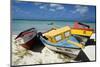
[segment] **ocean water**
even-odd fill
[[[74,22],[66,21],[49,21],[37,20],[39,21],[31,20],[12,20],[11,25],[12,36],[13,35],[17,35],[21,32],[27,29],[32,28],[36,28],[38,32],[44,32],[54,27],[58,27],[59,28],[60,27],[67,26],[67,25],[72,27],[74,24]],[[95,31],[95,23],[93,23],[87,22],[89,23],[83,22],[84,23],[90,25],[90,27],[94,29]]]

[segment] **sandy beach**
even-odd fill
[[[12,60],[12,64],[13,66],[22,65],[27,65],[44,64],[59,63],[78,62],[84,62],[95,61],[96,59],[96,35],[96,6],[92,5],[88,6],[89,5],[73,4],[62,4],[58,3],[58,4],[51,3],[25,2],[20,2],[16,0],[12,0],[11,9],[12,16],[11,19],[11,26],[12,42],[11,40],[12,46],[12,57],[11,55]],[[55,28],[57,30],[54,30]],[[18,36],[18,37],[15,36],[19,35]],[[16,37],[16,42],[15,40]],[[31,50],[26,50],[29,49]],[[52,28],[53,30],[51,30]],[[40,40],[39,38],[40,36]]]
[[[41,53],[39,52],[35,52],[28,50],[27,50],[21,46],[20,47],[19,43],[16,43],[14,39],[17,35],[12,35],[12,65],[23,65],[36,64],[40,64],[55,63],[61,63],[70,62],[74,62],[72,59],[67,56],[63,54],[58,53],[51,50],[46,47],[44,47]]]

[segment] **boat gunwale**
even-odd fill
[[[56,45],[52,45],[52,43],[51,43],[47,40],[44,39],[41,35],[40,39],[43,43],[46,43],[47,45],[54,46],[54,47],[61,47],[61,48],[80,49],[82,48],[64,47],[64,46],[56,46]],[[43,39],[45,42],[43,42]],[[47,42],[49,42],[48,44]],[[46,42],[46,41],[48,41]],[[44,45],[46,45],[44,44]]]
[[[91,28],[86,29],[84,28],[74,28],[74,27],[70,29],[75,30],[79,30],[90,31],[95,31]]]

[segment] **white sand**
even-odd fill
[[[40,64],[53,63],[57,63],[70,62],[72,61],[70,58],[65,55],[58,53],[55,52],[51,50],[46,47],[43,49],[41,53],[37,52],[33,52],[29,50],[27,50],[22,47],[17,43],[15,43],[14,37],[15,39],[16,35],[13,35],[12,38],[12,65],[23,65],[36,64]]]

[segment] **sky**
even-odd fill
[[[39,20],[67,20],[78,21],[93,22],[97,22],[95,21],[96,17],[96,7],[91,5],[91,6],[84,5],[80,5],[76,4],[78,5],[72,4],[62,4],[48,3],[32,2],[23,2],[16,0],[12,0],[11,9],[12,20],[13,19],[24,19]]]

